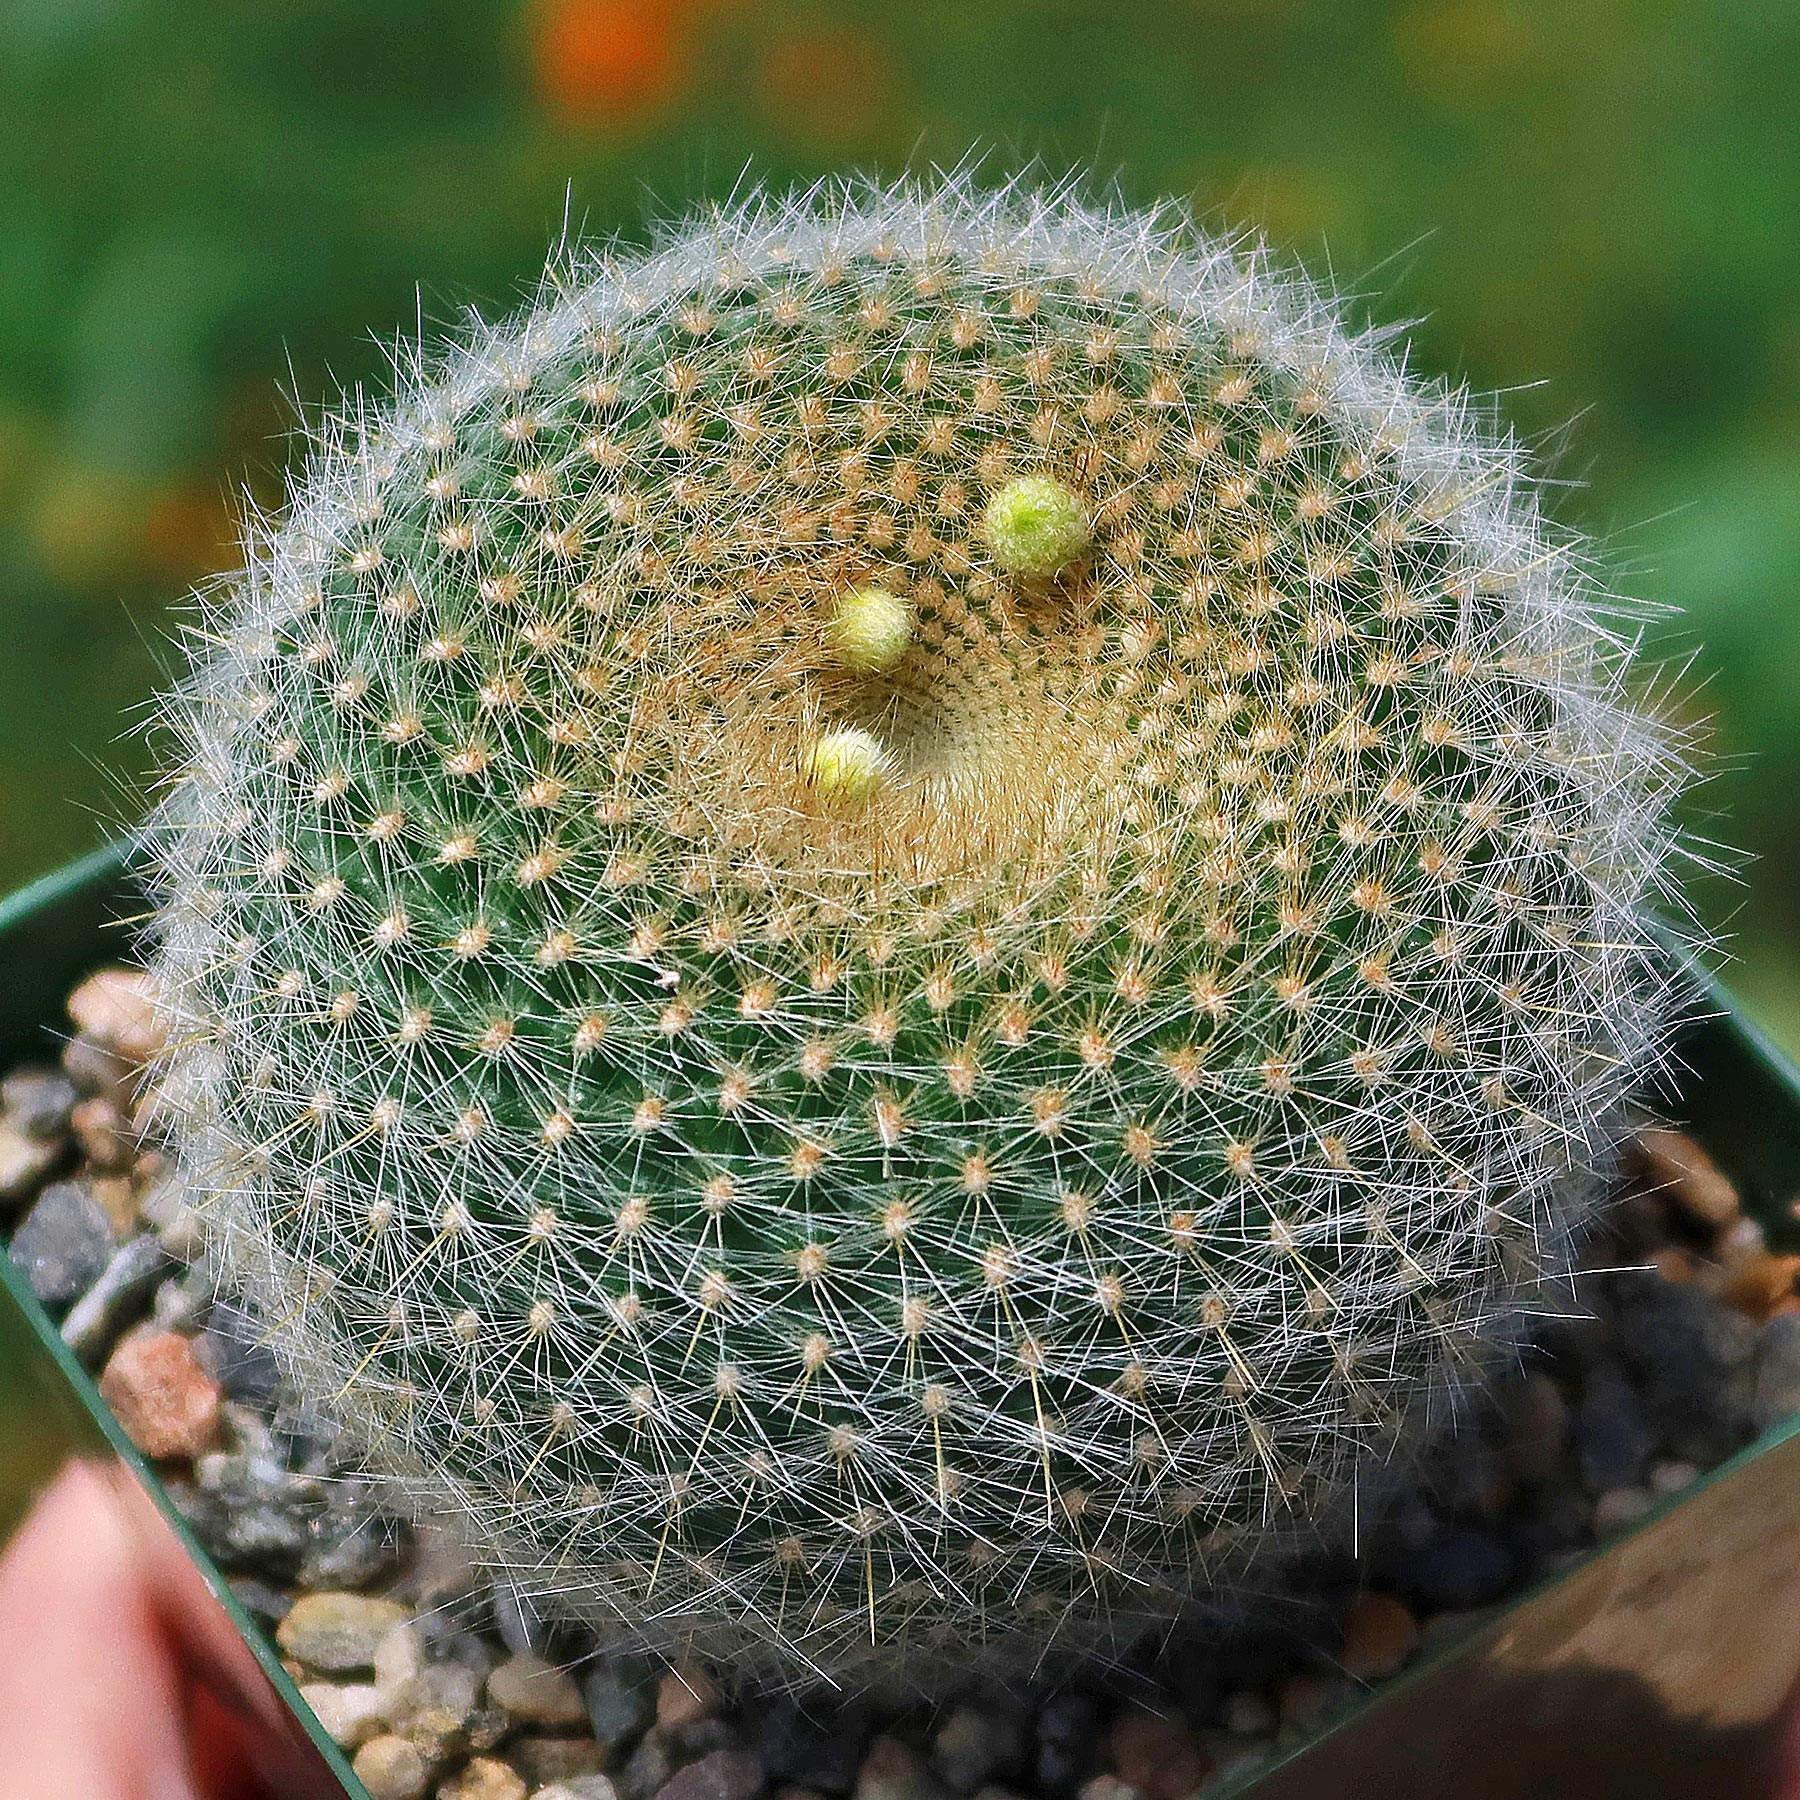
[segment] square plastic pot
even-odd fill
[[[1555,1795],[1560,1800],[1752,1800],[1800,1795],[1800,1415],[1796,1415],[1555,1578],[1540,1583],[1465,1638],[1423,1659],[1274,1763],[1206,1792],[1230,1800],[1328,1800],[1352,1794],[1390,1800],[1512,1800]],[[16,1525],[29,1499],[70,1456],[94,1458],[144,1499],[146,1530],[172,1535],[195,1576],[188,1599],[215,1667],[265,1741],[271,1768],[289,1770],[270,1790],[297,1800],[365,1794],[229,1588],[4,1255],[0,1259],[0,1543]],[[1743,1202],[1778,1249],[1800,1245],[1792,1204],[1800,1189],[1800,1072],[1745,1018],[1726,989],[1707,981],[1711,1009],[1684,1034],[1677,1116],[1737,1182]],[[124,851],[106,850],[0,903],[0,1068],[54,1051],[68,993],[84,973],[124,952],[109,924],[133,910]],[[221,1618],[242,1655],[216,1649]]]

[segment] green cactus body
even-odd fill
[[[1678,760],[1624,698],[1621,652],[1569,549],[1546,537],[1510,449],[1342,328],[1309,290],[1182,222],[952,184],[768,202],[696,222],[638,261],[574,257],[536,307],[324,430],[288,513],[249,534],[246,574],[210,601],[176,716],[186,748],[160,823],[161,978],[183,1026],[162,1086],[181,1165],[294,1378],[423,1509],[456,1514],[480,1551],[551,1605],[656,1645],[798,1667],[892,1669],[911,1653],[1036,1657],[1047,1641],[1111,1647],[1329,1511],[1568,1232],[1660,1038],[1667,999],[1639,911],[1672,855],[1663,812]]]

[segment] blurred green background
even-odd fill
[[[850,165],[888,171],[991,147],[999,167],[1028,155],[1117,177],[1129,198],[1187,195],[1215,220],[1257,224],[1380,317],[1418,316],[1417,362],[1496,391],[1563,483],[1554,510],[1604,537],[1617,585],[1669,611],[1651,627],[1658,649],[1688,666],[1683,705],[1714,720],[1719,772],[1698,801],[1697,828],[1755,856],[1738,877],[1701,884],[1708,919],[1733,933],[1738,983],[1778,1034],[1800,1043],[1800,3],[1645,0],[380,0],[0,0],[0,888],[61,860],[130,811],[142,755],[128,731],[167,660],[167,608],[230,557],[235,494],[278,495],[294,394],[309,402],[383,369],[382,335],[519,298],[566,214],[595,231],[635,233],[644,214],[728,193],[747,170],[775,183]]]

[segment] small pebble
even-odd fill
[[[81,1101],[71,1114],[71,1128],[80,1149],[92,1168],[109,1172],[123,1172],[131,1167],[137,1152],[137,1140],[124,1113],[111,1098],[96,1096]]]
[[[543,1622],[535,1602],[514,1582],[495,1579],[490,1584],[490,1598],[495,1627],[507,1649],[515,1655],[533,1655],[541,1648],[543,1640]]]
[[[1117,1774],[1148,1800],[1187,1800],[1201,1789],[1210,1775],[1213,1760],[1203,1744],[1183,1720],[1137,1708],[1125,1708],[1115,1716],[1108,1735],[1108,1745]]]
[[[1328,1677],[1309,1671],[1300,1671],[1284,1677],[1277,1689],[1277,1709],[1280,1728],[1285,1734],[1296,1735],[1310,1731],[1324,1718],[1342,1694],[1342,1687]]]
[[[574,1678],[566,1671],[552,1666],[533,1654],[519,1654],[498,1665],[488,1677],[487,1691],[490,1702],[503,1708],[514,1717],[535,1725],[564,1726],[587,1723],[587,1711],[583,1696]]]
[[[1792,1309],[1800,1276],[1800,1256],[1774,1254],[1760,1250],[1748,1255],[1731,1268],[1724,1289],[1725,1298],[1758,1323],[1768,1321],[1781,1309]]]
[[[442,1595],[429,1605],[420,1601],[415,1579],[419,1563],[434,1553],[418,1545],[416,1537],[412,1570],[391,1589],[395,1598],[405,1598],[413,1608],[415,1625],[422,1637],[430,1670],[455,1669],[473,1672],[477,1680],[472,1705],[478,1702],[487,1676],[507,1654],[480,1623],[479,1592]],[[420,1523],[426,1536],[438,1529],[427,1518]]]
[[[508,1746],[508,1758],[532,1787],[569,1781],[574,1778],[600,1772],[605,1759],[605,1750],[591,1738],[526,1736],[511,1741]]]
[[[1092,1777],[1078,1789],[1078,1800],[1143,1800],[1138,1790],[1118,1775],[1110,1773],[1101,1773]]]
[[[1727,1227],[1739,1215],[1740,1203],[1735,1185],[1721,1172],[1705,1149],[1687,1133],[1675,1129],[1649,1128],[1638,1132],[1635,1145],[1647,1179],[1655,1189],[1667,1195],[1694,1223],[1715,1231]]]
[[[144,1065],[158,1054],[166,1042],[164,1017],[158,1004],[154,980],[146,971],[110,967],[91,976],[74,991],[68,1002],[68,1013],[83,1036],[133,1065]]]
[[[446,1528],[427,1519],[421,1519],[415,1527],[411,1565],[404,1584],[407,1597],[414,1601],[422,1617],[448,1621],[452,1614],[461,1616],[483,1586],[468,1550]]]
[[[183,1509],[200,1541],[224,1566],[291,1581],[305,1555],[310,1537],[309,1514],[314,1508],[293,1491],[284,1475],[236,1457],[205,1458],[197,1466],[202,1491],[183,1502]]]
[[[716,1716],[699,1720],[666,1733],[678,1766],[720,1749],[737,1749],[746,1747],[737,1726],[724,1717]]]
[[[1656,1446],[1638,1396],[1615,1366],[1605,1365],[1591,1372],[1575,1414],[1575,1436],[1582,1474],[1591,1492],[1597,1493],[1638,1482],[1645,1471]]]
[[[201,1334],[210,1299],[191,1278],[191,1270],[188,1278],[164,1280],[154,1292],[150,1313],[151,1322],[160,1330],[172,1330],[194,1339],[196,1352],[209,1375],[218,1378],[218,1371]]]
[[[764,1770],[759,1759],[744,1750],[718,1749],[676,1772],[659,1790],[655,1800],[753,1800],[764,1784]]]
[[[1663,1281],[1677,1285],[1690,1285],[1701,1279],[1701,1263],[1692,1251],[1680,1246],[1664,1246],[1651,1252],[1650,1262]]]
[[[1664,1496],[1681,1491],[1697,1480],[1702,1472],[1696,1464],[1683,1460],[1660,1461],[1652,1467],[1650,1478],[1651,1489],[1657,1496]]]
[[[1750,1402],[1754,1422],[1759,1429],[1767,1429],[1800,1412],[1800,1315],[1786,1312],[1769,1320],[1758,1336],[1752,1367]]]
[[[362,1590],[377,1586],[398,1569],[405,1554],[405,1527],[382,1514],[338,1507],[327,1509],[313,1524],[313,1536],[298,1572],[298,1583],[309,1588]]]
[[[935,1772],[957,1793],[972,1794],[986,1783],[990,1775],[1016,1755],[1017,1747],[991,1716],[970,1706],[955,1707],[938,1726],[932,1738],[931,1761]]]
[[[1072,1793],[1093,1770],[1100,1735],[1101,1709],[1093,1696],[1080,1692],[1053,1694],[1040,1708],[1036,1725],[1037,1747],[1033,1768],[1037,1786],[1052,1797]]]
[[[406,1738],[389,1733],[370,1738],[357,1752],[353,1761],[353,1772],[368,1790],[371,1800],[423,1800],[429,1784],[429,1770],[417,1747]]]
[[[431,1705],[455,1714],[459,1720],[465,1720],[478,1709],[485,1678],[482,1671],[460,1662],[430,1664],[422,1677]]]
[[[465,1715],[436,1706],[425,1706],[399,1720],[404,1734],[419,1752],[428,1767],[435,1769],[466,1755],[471,1748],[464,1722]]]
[[[251,1576],[234,1576],[227,1581],[231,1591],[245,1609],[271,1631],[291,1608],[291,1596],[268,1583]]]
[[[1716,1260],[1729,1271],[1748,1260],[1766,1254],[1768,1249],[1766,1232],[1759,1219],[1746,1214],[1734,1220],[1717,1238],[1713,1247]]]
[[[47,1187],[23,1218],[11,1240],[11,1253],[36,1296],[47,1308],[64,1309],[83,1294],[103,1275],[118,1247],[111,1221],[88,1184],[63,1180]]]
[[[1503,1397],[1507,1460],[1516,1480],[1539,1486],[1550,1483],[1560,1470],[1571,1432],[1568,1406],[1555,1382],[1542,1369],[1532,1369],[1510,1384]]]
[[[71,1114],[81,1095],[66,1071],[52,1068],[27,1068],[16,1071],[0,1082],[0,1122],[40,1142],[52,1142],[66,1135]]]
[[[85,1178],[94,1198],[106,1215],[116,1239],[122,1240],[135,1231],[139,1223],[139,1189],[136,1180],[129,1176],[96,1176]]]
[[[600,1742],[615,1746],[633,1739],[646,1728],[652,1715],[652,1702],[647,1675],[641,1664],[627,1658],[601,1657],[586,1672],[581,1680],[589,1727]]]
[[[172,1258],[185,1263],[195,1263],[204,1254],[206,1246],[206,1230],[203,1217],[195,1206],[183,1202],[173,1207],[155,1227],[157,1238]]]
[[[487,1756],[475,1756],[459,1774],[438,1786],[438,1800],[527,1800],[528,1788],[523,1778],[503,1760]]]
[[[617,1800],[617,1793],[613,1781],[605,1774],[590,1774],[555,1783],[539,1789],[531,1796],[531,1800]]]
[[[267,1345],[261,1325],[242,1305],[223,1299],[211,1307],[202,1341],[202,1350],[228,1396],[263,1406],[273,1399],[279,1386],[279,1375],[273,1353]]]
[[[1512,1553],[1490,1532],[1475,1527],[1451,1526],[1420,1548],[1410,1560],[1406,1572],[1414,1595],[1431,1610],[1470,1609],[1497,1599],[1511,1584],[1515,1571]]]
[[[1742,1445],[1754,1432],[1748,1377],[1733,1379],[1752,1364],[1760,1327],[1742,1312],[1721,1303],[1700,1284],[1684,1287],[1621,1277],[1612,1331],[1621,1363],[1637,1391],[1641,1410],[1663,1455],[1713,1465]]]
[[[897,1736],[883,1734],[874,1738],[866,1751],[853,1792],[855,1800],[940,1800],[945,1791],[908,1744]]]
[[[669,1671],[662,1679],[657,1690],[656,1717],[658,1725],[665,1729],[680,1727],[716,1713],[720,1699],[719,1690],[708,1674],[697,1666],[688,1665]]]
[[[1240,1689],[1227,1697],[1222,1710],[1221,1722],[1225,1731],[1235,1736],[1248,1737],[1266,1736],[1276,1728],[1276,1712],[1273,1704],[1262,1692],[1252,1689]]]
[[[797,1789],[832,1795],[847,1794],[855,1784],[870,1726],[867,1708],[846,1697],[827,1696],[808,1711],[789,1696],[759,1698],[754,1707],[754,1742],[772,1780]]]
[[[147,1182],[140,1204],[140,1210],[146,1222],[159,1229],[185,1202],[191,1185],[176,1168],[165,1166],[154,1179]]]
[[[354,1750],[384,1730],[388,1724],[378,1690],[371,1685],[311,1682],[300,1684],[300,1694],[333,1741],[342,1747]]]
[[[393,1627],[408,1620],[406,1608],[393,1601],[343,1591],[306,1594],[297,1600],[276,1634],[281,1650],[315,1669],[330,1672],[348,1672],[374,1668],[376,1653]]]
[[[675,1764],[668,1741],[660,1729],[652,1729],[642,1738],[616,1777],[616,1783],[622,1800],[649,1800],[672,1776]]]
[[[65,1147],[60,1140],[44,1140],[28,1135],[10,1120],[0,1119],[0,1203],[13,1204],[29,1196],[65,1155]]]
[[[478,1708],[469,1714],[465,1726],[472,1749],[483,1752],[497,1748],[514,1729],[514,1720],[503,1708],[487,1706]]]
[[[1640,1520],[1655,1506],[1657,1496],[1647,1487],[1631,1486],[1609,1490],[1597,1497],[1594,1507],[1595,1530],[1602,1534],[1618,1531]]]
[[[1401,1600],[1386,1594],[1364,1593],[1353,1602],[1345,1621],[1345,1638],[1339,1661],[1345,1673],[1355,1680],[1371,1684],[1397,1672],[1412,1655],[1419,1641],[1419,1621]]]
[[[377,1642],[372,1657],[375,1685],[382,1691],[390,1716],[397,1718],[409,1715],[427,1702],[424,1646],[416,1626],[409,1620],[392,1625]]]
[[[149,1331],[126,1337],[112,1354],[100,1379],[100,1392],[135,1445],[152,1459],[191,1458],[210,1448],[218,1435],[220,1388],[200,1365],[189,1339],[176,1333]]]
[[[85,1035],[76,1033],[65,1044],[61,1060],[64,1071],[82,1094],[91,1096],[105,1094],[129,1098],[140,1073],[117,1055]]]

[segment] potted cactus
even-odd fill
[[[393,398],[349,404],[321,427],[287,512],[249,528],[244,571],[202,602],[190,674],[168,707],[172,781],[145,841],[165,1038],[145,1106],[173,1195],[298,1396],[408,1517],[443,1523],[531,1620],[775,1691],[823,1678],[876,1696],[1084,1681],[1098,1663],[1151,1680],[1271,1605],[1392,1501],[1441,1420],[1515,1347],[1566,1274],[1696,991],[1652,913],[1675,898],[1682,739],[1635,698],[1629,640],[1576,545],[1543,521],[1518,449],[1259,253],[1154,215],[954,181],[756,202],[690,222],[648,256],[571,255],[524,315],[403,368]],[[1111,1728],[1114,1776],[1155,1800],[1187,1800],[1222,1764],[1140,1703]],[[1755,1189],[1766,1139],[1794,1128],[1782,1076],[1780,1113],[1716,1150]],[[726,1744],[691,1766],[733,1800],[767,1773]],[[1313,1754],[1395,1779],[1354,1727]],[[1699,1055],[1770,1067],[1717,1024]],[[1462,1653],[1461,1671],[1505,1668],[1493,1636]]]

